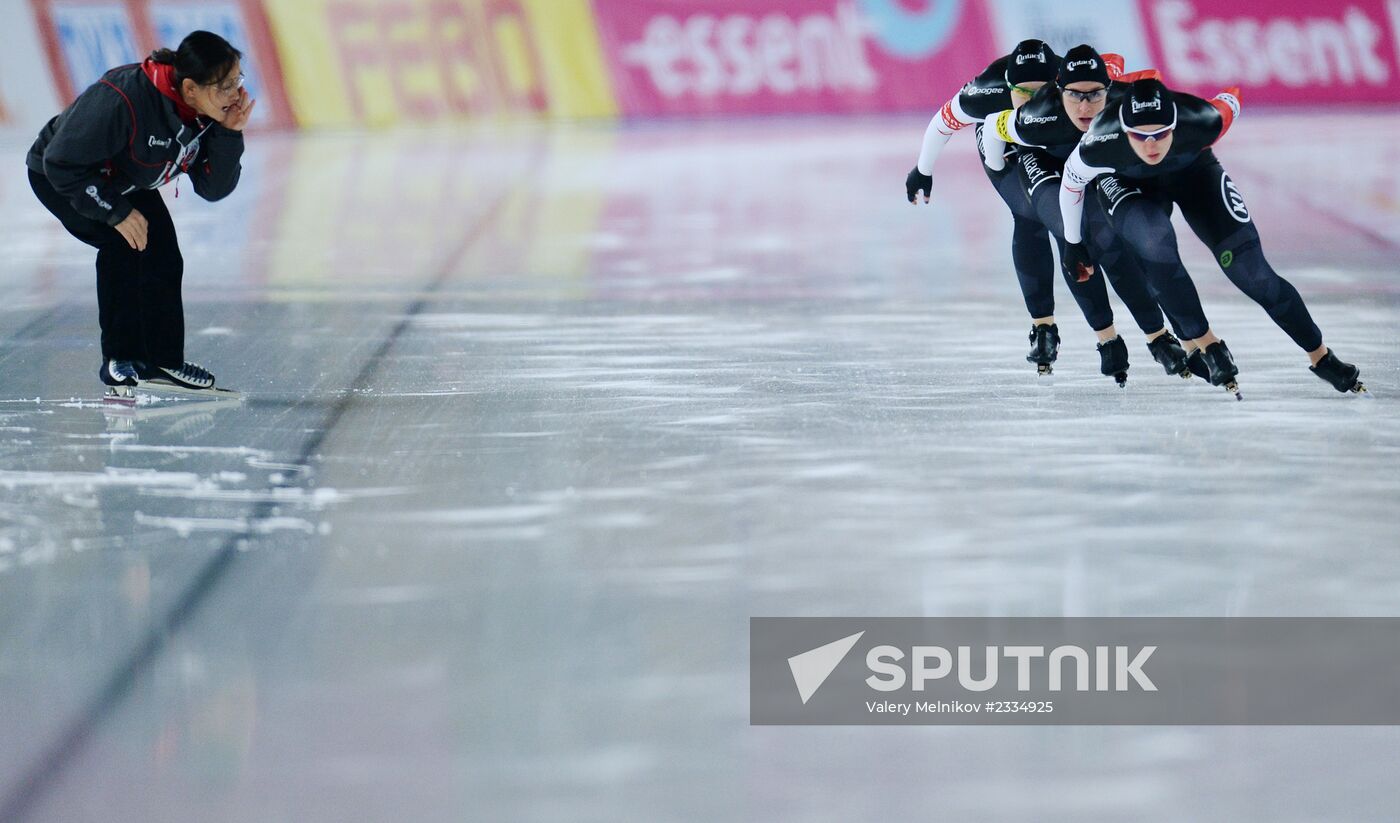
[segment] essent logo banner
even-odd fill
[[[1252,103],[1288,105],[1328,103],[1371,103],[1400,101],[1400,37],[1400,3],[1395,0],[1342,0],[1333,4],[1306,0],[1237,0],[1228,4],[1190,0],[1140,0],[1143,24],[1156,62],[1170,85],[1209,97],[1225,87],[1238,84],[1243,90],[1246,109]]]
[[[621,108],[626,115],[782,113],[925,110],[946,96],[996,57],[986,13],[978,0],[927,0],[922,4],[888,0],[595,0],[594,11]]]

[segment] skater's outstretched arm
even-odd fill
[[[108,173],[109,161],[134,144],[136,135],[131,107],[119,90],[102,80],[84,91],[65,114],[43,154],[44,174],[55,190],[66,198],[79,214],[114,227],[123,222],[134,209],[121,192],[122,188]]]
[[[921,193],[926,204],[932,195],[932,172],[938,156],[952,135],[958,131],[975,124],[977,120],[962,109],[957,95],[941,107],[931,120],[925,132],[919,156],[915,167],[909,174],[906,181],[907,196],[910,202],[916,202],[916,197]]]
[[[1113,168],[1089,166],[1083,159],[1080,148],[1076,147],[1067,160],[1062,175],[1060,191],[1060,206],[1063,223],[1065,240],[1069,243],[1079,243],[1083,242],[1082,231],[1082,223],[1085,189],[1100,175],[1113,173]]]
[[[1081,283],[1093,275],[1095,268],[1093,261],[1083,240],[1082,225],[1085,192],[1090,183],[1100,175],[1112,173],[1113,168],[1089,166],[1082,158],[1080,147],[1076,147],[1066,162],[1062,175],[1059,199],[1065,239],[1065,266]]]
[[[1036,148],[1046,148],[1048,144],[1034,136],[1034,127],[1036,123],[1051,122],[1059,118],[1058,113],[1041,114],[1040,100],[1052,101],[1054,106],[1060,105],[1053,97],[1055,86],[1046,86],[1051,92],[1039,92],[1019,110],[1007,109],[986,117],[980,135],[982,152],[985,164],[994,171],[1001,171],[1005,165],[1005,148],[1007,144]],[[1030,129],[1026,128],[1025,124],[1031,124]]]
[[[906,177],[906,192],[909,202],[915,203],[920,194],[926,204],[932,195],[932,173],[939,155],[953,134],[981,122],[986,115],[1010,107],[1012,103],[1012,79],[1019,79],[1023,73],[1041,70],[1049,72],[1058,59],[1051,50],[1040,41],[1027,40],[1017,45],[1017,50],[992,62],[986,69],[963,86],[957,94],[940,107],[926,128],[917,162]],[[1019,55],[1014,74],[1008,70]]]
[[[938,156],[953,134],[976,123],[978,119],[964,112],[956,96],[943,105],[931,120],[925,132],[917,164],[918,169],[922,174],[931,175]]]

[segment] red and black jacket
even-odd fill
[[[143,63],[113,68],[44,126],[26,158],[29,169],[46,176],[50,184],[83,216],[114,226],[126,218],[133,209],[124,195],[137,189],[156,189],[186,172],[197,194],[207,200],[219,200],[233,191],[239,181],[244,143],[242,134],[199,116],[182,101],[171,85],[170,67],[147,60]]]

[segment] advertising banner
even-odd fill
[[[34,8],[57,90],[65,105],[114,66],[138,62],[157,47],[175,48],[187,33],[201,28],[219,34],[244,53],[242,67],[249,95],[259,101],[252,120],[258,126],[293,126],[291,113],[282,89],[277,53],[258,4],[250,0],[34,0]]]
[[[384,125],[431,122],[497,114],[555,114],[565,116],[597,116],[614,113],[586,0],[266,0],[266,8],[279,43],[288,88],[301,123],[320,126]]]
[[[43,51],[33,15],[29,6],[16,3],[5,9],[0,17],[5,33],[5,46],[0,51],[0,129],[13,126],[36,129],[59,110],[59,102]]]
[[[1009,53],[1020,41],[1031,38],[1044,40],[1060,54],[1081,43],[1090,44],[1100,51],[1117,53],[1124,57],[1127,71],[1152,68],[1149,62],[1150,55],[1143,37],[1137,0],[1059,0],[1051,4],[1040,0],[985,0],[992,20],[997,55]]]
[[[918,4],[894,0],[595,0],[594,9],[622,112],[632,116],[676,114],[825,113],[924,110],[936,105],[996,57],[992,34],[983,4],[974,0],[931,0]]]
[[[1400,36],[1400,2],[1383,0],[1345,0],[1335,3],[1320,3],[1309,0],[1240,0],[1227,4],[1195,0],[1141,0],[1142,20],[1155,60],[1172,86],[1209,97],[1228,85],[1241,86],[1246,108],[1252,103],[1291,105],[1307,104],[1400,102]]]

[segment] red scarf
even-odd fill
[[[196,125],[198,114],[197,110],[187,104],[182,98],[174,83],[174,65],[159,63],[148,57],[143,61],[142,66],[147,77],[162,94],[174,102],[177,112],[184,123],[192,126]]]

